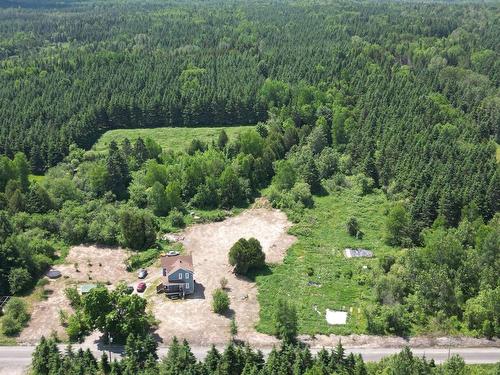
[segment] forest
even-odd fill
[[[364,310],[369,334],[415,334],[437,321],[439,329],[490,338],[500,336],[500,216],[500,169],[496,156],[500,135],[500,8],[498,3],[441,3],[345,1],[222,2],[215,0],[166,3],[154,0],[64,2],[12,0],[0,9],[0,276],[0,295],[20,295],[31,290],[50,265],[62,260],[69,246],[82,243],[118,245],[141,252],[156,247],[157,233],[185,227],[191,208],[209,211],[214,219],[225,209],[246,207],[263,192],[275,207],[285,210],[291,219],[298,223],[308,210],[314,210],[315,198],[350,189],[360,196],[381,192],[389,199],[385,236],[387,245],[402,250],[397,256],[381,257],[369,283],[375,302]],[[231,139],[223,129],[211,140],[193,138],[184,150],[170,150],[150,138],[112,141],[102,153],[90,149],[107,130],[166,127],[230,126],[238,124],[255,124]],[[22,329],[22,322],[11,319],[5,332],[15,333]],[[363,235],[352,221],[352,237]]]

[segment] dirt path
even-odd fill
[[[217,223],[195,225],[188,228],[183,234],[184,238],[182,242],[188,254],[192,254],[197,285],[195,296],[183,301],[170,301],[162,295],[151,296],[155,317],[161,321],[158,332],[166,344],[174,337],[185,338],[194,345],[221,344],[228,342],[230,327],[230,317],[235,316],[238,328],[238,339],[243,340],[255,345],[270,345],[276,342],[274,338],[256,332],[254,328],[258,321],[259,311],[256,284],[244,278],[237,277],[231,272],[232,268],[228,263],[228,253],[230,248],[238,239],[254,237],[259,240],[266,255],[266,262],[271,263],[281,262],[288,247],[295,242],[296,238],[286,233],[291,224],[285,214],[277,210],[259,208],[246,211],[239,215]],[[220,280],[224,276],[228,281],[227,287],[231,302],[231,312],[226,316],[217,315],[211,311],[212,292],[220,286]]]

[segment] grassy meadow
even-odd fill
[[[344,334],[365,332],[366,324],[362,311],[362,305],[373,301],[373,293],[369,285],[369,275],[372,269],[378,266],[377,256],[394,253],[398,250],[386,245],[383,240],[385,213],[389,203],[381,191],[361,197],[351,190],[343,190],[328,196],[315,197],[315,207],[306,212],[300,222],[290,228],[290,233],[298,237],[298,241],[289,249],[283,264],[270,267],[268,274],[256,276],[259,291],[258,298],[261,306],[258,330],[267,333],[272,333],[275,301],[278,296],[284,296],[296,305],[299,317],[299,332],[309,334],[326,333]],[[329,326],[325,319],[326,308],[333,310],[348,310],[348,320],[345,326]],[[368,249],[374,251],[375,259],[346,259],[342,253],[346,247]],[[356,239],[347,234],[345,224],[350,216],[356,217],[364,234],[363,239]],[[314,275],[309,276],[311,268]]]
[[[93,150],[100,152],[107,150],[109,143],[113,140],[119,143],[124,139],[127,138],[133,142],[140,137],[144,139],[149,137],[157,142],[165,150],[184,151],[193,139],[197,138],[202,141],[207,142],[216,141],[220,130],[224,129],[231,141],[233,139],[244,130],[252,127],[252,125],[243,125],[241,126],[215,127],[197,127],[193,128],[183,127],[170,127],[146,129],[121,129],[111,130],[104,133],[93,147]]]

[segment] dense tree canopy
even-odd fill
[[[407,334],[415,325],[436,331],[444,327],[490,337],[500,335],[498,302],[500,169],[496,156],[500,134],[500,109],[499,6],[495,3],[356,2],[344,1],[221,2],[216,0],[183,2],[143,1],[53,1],[11,0],[0,8],[0,294],[18,294],[30,289],[67,246],[86,242],[123,246],[139,251],[158,247],[158,232],[182,226],[192,209],[220,211],[247,205],[263,191],[275,207],[285,209],[293,221],[314,205],[313,195],[335,193],[336,189],[351,188],[363,196],[380,188],[392,202],[387,211],[386,243],[405,248],[396,259],[384,259],[372,276],[375,305],[365,311],[369,332]],[[149,138],[110,143],[105,151],[90,150],[97,138],[108,129],[243,123],[257,124],[233,139],[222,131],[210,141],[192,139],[185,152],[173,152]],[[255,258],[240,250],[232,263],[242,265],[241,272],[264,262],[260,251]],[[362,213],[348,224],[348,233],[361,238],[364,223]],[[83,318],[90,310],[69,321],[76,334],[90,328]],[[255,373],[252,362],[246,373]]]

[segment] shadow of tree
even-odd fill
[[[245,275],[240,275],[236,274],[237,279],[253,282],[255,282],[257,277],[260,276],[268,276],[272,274],[273,270],[272,271],[273,266],[268,264],[266,264],[266,265],[258,269],[252,269]]]

